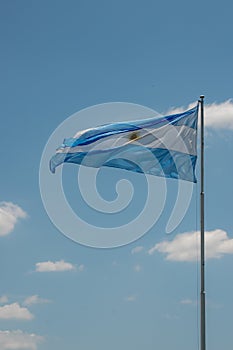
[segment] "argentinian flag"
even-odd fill
[[[54,173],[57,166],[63,163],[73,163],[97,168],[104,166],[119,168],[135,172],[144,173],[152,175],[185,180],[187,181],[196,182],[195,171],[195,167],[197,156],[196,144],[197,133],[198,106],[183,113],[160,117],[128,122],[123,122],[104,125],[79,132],[72,138],[65,139],[62,145],[57,149],[56,154],[50,159],[50,170]]]

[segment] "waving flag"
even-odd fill
[[[197,130],[198,106],[180,114],[178,114],[129,122],[123,122],[104,125],[79,132],[72,138],[65,139],[62,145],[57,149],[56,154],[50,159],[50,170],[54,173],[57,166],[63,163],[73,163],[98,168],[102,166],[114,167],[141,173],[196,182],[195,169],[197,154],[196,148]]]

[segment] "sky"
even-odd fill
[[[233,131],[232,72],[233,49],[232,44],[232,2],[225,0],[220,2],[154,1],[68,1],[2,0],[0,4],[1,69],[1,128],[0,259],[0,349],[5,350],[45,350],[140,349],[189,350],[199,349],[199,299],[200,277],[198,257],[199,203],[199,183],[193,187],[190,205],[182,221],[169,235],[165,231],[177,196],[178,184],[173,180],[166,180],[167,192],[165,206],[157,222],[138,240],[118,248],[100,249],[89,247],[72,241],[58,230],[47,215],[40,193],[39,181],[40,161],[47,142],[55,129],[70,116],[93,105],[112,102],[133,103],[163,113],[184,111],[204,93],[206,126],[205,135],[206,245],[207,349],[232,349],[233,302],[232,298],[233,234],[232,223],[233,172],[232,153]],[[141,175],[113,169],[101,169],[96,185],[105,200],[114,200],[116,196],[116,183],[123,178],[131,182],[135,191],[131,206],[115,215],[107,213],[100,214],[83,203],[76,179],[79,166],[64,166],[64,188],[71,205],[88,223],[111,228],[138,216],[146,201],[146,183]],[[154,177],[155,209],[160,197],[160,180]],[[102,122],[98,115],[93,114],[90,123],[94,126]],[[74,130],[74,134],[86,123],[82,120]],[[124,115],[119,115],[120,120],[124,120]]]

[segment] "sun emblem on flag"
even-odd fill
[[[135,132],[133,132],[129,135],[129,139],[130,141],[134,141],[140,138],[140,136],[139,132],[133,131]]]

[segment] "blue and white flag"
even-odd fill
[[[166,116],[134,121],[109,124],[86,130],[79,132],[72,138],[65,139],[62,145],[57,149],[56,154],[50,159],[50,170],[54,173],[57,166],[63,163],[73,163],[98,168],[104,166],[119,168],[141,173],[196,182],[195,171],[195,167],[197,156],[196,144],[197,136],[198,105],[196,107],[182,113]]]

